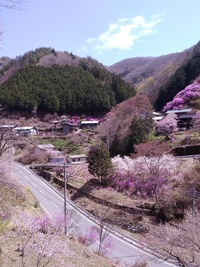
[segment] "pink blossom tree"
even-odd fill
[[[170,134],[174,132],[178,131],[176,116],[175,114],[170,114],[166,115],[162,120],[160,120],[156,128],[157,135],[158,134],[160,134],[165,135]]]
[[[113,186],[119,191],[121,191],[129,195],[134,195],[145,198],[148,197],[154,197],[155,203],[159,203],[164,197],[167,191],[171,191],[175,186],[181,184],[183,177],[180,171],[178,161],[172,156],[168,155],[164,155],[159,157],[147,157],[145,156],[132,159],[129,157],[124,157],[124,158],[117,156],[112,159],[114,174],[112,177]]]
[[[45,266],[51,262],[54,262],[55,264],[59,263],[59,267],[60,266],[64,265],[64,261],[65,257],[69,255],[68,243],[66,236],[63,235],[64,227],[54,227],[47,216],[34,216],[25,212],[20,212],[15,216],[14,229],[18,235],[20,239],[20,244],[18,250],[21,254],[21,263],[23,267],[25,267],[28,261],[29,257],[34,257],[36,266]]]

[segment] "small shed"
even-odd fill
[[[75,155],[68,155],[66,158],[67,162],[70,163],[81,163],[86,162],[87,158],[88,157],[84,154],[79,154]]]

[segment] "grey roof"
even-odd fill
[[[169,110],[165,113],[167,114],[172,113],[186,113],[191,111],[193,109],[191,108],[187,108],[189,109],[185,109],[173,110]]]
[[[74,158],[84,158],[88,157],[84,154],[78,154],[76,155],[70,155],[66,156],[73,159]]]
[[[40,145],[36,145],[41,149],[45,149],[44,150],[48,149],[52,149],[56,147],[51,144],[38,144]]]

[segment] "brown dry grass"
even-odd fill
[[[107,259],[100,256],[91,251],[85,246],[81,244],[76,240],[69,240],[69,246],[70,254],[65,260],[66,266],[75,267],[114,267],[121,266],[111,262]],[[21,259],[20,252],[17,252],[19,241],[18,237],[14,231],[11,230],[7,230],[0,234],[0,249],[1,247],[0,255],[0,267],[21,267]],[[26,267],[32,267],[36,266],[35,261],[35,255],[33,254],[26,259]],[[54,267],[56,263],[52,262],[47,266]]]

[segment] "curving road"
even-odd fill
[[[30,170],[24,166],[19,164],[15,162],[10,162],[10,169],[13,174],[23,186],[27,186],[35,196],[46,213],[52,218],[64,213],[64,199],[62,195]],[[113,246],[112,250],[108,250],[107,256],[111,259],[118,262],[123,266],[128,266],[125,264],[133,264],[137,261],[141,261],[143,260],[147,262],[149,267],[164,267],[175,266],[172,264],[161,260],[155,259],[155,258],[146,247],[143,247],[130,238],[125,236],[119,232],[116,232],[112,230],[109,234],[111,238]],[[72,233],[80,235],[85,233],[86,229],[95,225],[96,226],[95,218],[91,215],[85,212],[78,207],[71,201],[67,198],[67,210],[72,212],[74,216],[71,216],[71,226],[69,230],[71,229]],[[97,250],[99,244],[93,244],[90,248],[94,250]]]

